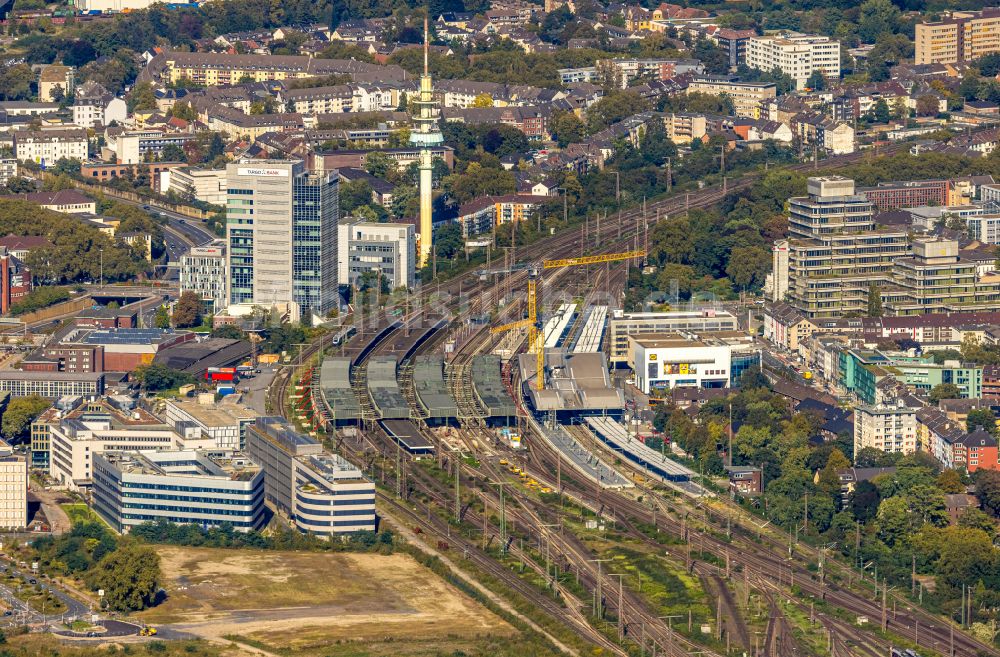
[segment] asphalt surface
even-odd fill
[[[244,403],[257,412],[263,414],[267,414],[266,407],[267,394],[278,368],[271,366],[260,366],[261,374],[257,374],[251,378],[242,378],[238,387],[241,390],[247,390],[244,394]]]
[[[138,634],[142,626],[137,624],[114,620],[102,620],[95,624],[105,628],[106,632],[84,633],[77,632],[70,630],[66,630],[52,631],[55,635],[68,638],[86,638],[103,639],[117,637],[132,636]]]
[[[29,581],[34,578],[42,586],[43,590],[48,590],[66,606],[67,610],[59,614],[42,614],[29,607],[14,596],[14,591],[5,585],[0,585],[2,596],[6,601],[33,622],[53,622],[68,617],[89,615],[91,611],[90,606],[70,596],[57,587],[42,579],[30,571],[11,566],[9,561],[3,561],[4,572],[9,572],[22,579],[26,586],[33,586]]]

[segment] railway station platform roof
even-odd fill
[[[329,357],[324,360],[320,368],[319,385],[322,401],[335,422],[350,420],[357,420],[361,418],[361,407],[351,386],[350,374],[351,368],[351,359],[346,357]]]
[[[474,357],[472,365],[472,378],[475,395],[486,410],[490,417],[516,417],[516,407],[503,383],[501,376],[501,366],[500,357],[493,355],[481,355]]]
[[[563,350],[547,350],[545,358],[546,364],[546,385],[544,390],[538,391],[534,384],[536,369],[536,360],[534,354],[520,354],[518,360],[521,382],[532,382],[528,387],[528,394],[534,409],[539,412],[557,411],[576,412],[599,411],[621,411],[624,407],[624,397],[622,391],[613,386],[604,353],[567,353]]]
[[[435,355],[416,356],[413,367],[413,382],[418,402],[429,418],[454,418],[458,416],[458,411],[456,402],[452,396],[444,377],[444,361],[443,356]]]
[[[376,356],[369,360],[367,366],[367,387],[374,407],[380,418],[395,419],[402,419],[411,417],[409,406],[398,385],[396,376],[397,366],[397,359],[393,356]]]
[[[414,423],[409,420],[393,419],[379,420],[380,425],[392,439],[398,442],[404,449],[413,454],[425,454],[434,452],[434,444],[422,435]]]

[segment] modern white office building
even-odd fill
[[[191,291],[199,296],[212,313],[223,311],[228,305],[226,244],[220,240],[205,246],[193,247],[182,255],[180,266],[180,292]]]
[[[230,163],[227,167],[227,250],[229,281],[229,300],[231,305],[285,306],[297,310],[293,314],[310,312],[322,316],[337,307],[337,228],[339,212],[338,177],[336,173],[314,173],[307,171],[302,161],[268,160]]]
[[[170,427],[158,426],[116,428],[110,416],[95,414],[77,418],[69,418],[56,425],[49,426],[50,452],[50,475],[60,484],[71,490],[87,490],[91,487],[94,458],[99,453],[122,453],[151,450],[204,449],[214,448],[211,438],[203,437],[198,427],[183,427],[184,433],[179,433]]]
[[[326,452],[322,445],[307,435],[297,432],[280,417],[263,417],[247,428],[247,452],[265,471],[265,498],[299,530],[328,538],[338,534],[360,531],[374,531],[376,527],[375,500],[375,485],[355,467],[338,455]]]
[[[241,453],[216,454],[197,450],[164,450],[94,455],[93,509],[117,531],[125,533],[132,527],[146,522],[165,521],[180,524],[195,524],[205,528],[229,525],[236,531],[246,532],[260,527],[264,518],[264,475],[262,469]]]
[[[340,225],[338,240],[338,279],[341,284],[355,285],[365,272],[380,272],[388,281],[391,289],[400,287],[413,288],[415,284],[416,262],[416,242],[414,224],[354,222]]]
[[[787,32],[779,34],[753,37],[748,40],[746,47],[746,62],[748,67],[767,72],[777,68],[795,80],[796,88],[801,90],[812,73],[818,70],[827,78],[836,80],[840,78],[840,43],[825,36],[809,35],[793,32]]]
[[[220,206],[225,205],[227,196],[226,169],[207,169],[196,167],[179,167],[164,173],[168,178],[168,183],[164,190],[174,192],[186,200],[197,200]]]
[[[196,399],[171,399],[166,401],[163,415],[168,424],[179,430],[192,425],[200,429],[203,436],[211,439],[216,449],[235,451],[244,450],[246,428],[255,421],[258,415],[255,411],[240,404],[226,401],[216,403],[213,396],[204,395]]]
[[[636,386],[646,394],[682,387],[715,388],[725,388],[737,385],[740,377],[746,369],[760,367],[760,352],[754,347],[753,338],[745,333],[736,330],[701,334],[683,333],[652,334],[629,338],[629,365],[635,373]]]

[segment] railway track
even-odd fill
[[[726,189],[712,188],[648,203],[644,210],[636,208],[618,213],[613,220],[587,233],[582,225],[568,229],[520,250],[521,256],[533,260],[576,255],[592,237],[604,252],[609,246],[630,242],[637,246],[652,215],[666,216],[692,208],[707,207],[721,200],[727,194],[747,188],[758,178],[753,174],[728,184]],[[459,296],[474,296],[483,299],[497,299],[523,284],[528,272],[516,270],[495,281],[483,280],[471,272],[443,286],[425,287],[417,306],[448,309],[456,321],[463,322],[472,310],[458,311]],[[621,649],[596,630],[578,613],[571,613],[559,605],[553,606],[549,597],[466,541],[461,548],[476,556],[476,563],[542,609],[580,631],[588,641],[621,655]],[[675,634],[631,592],[622,589],[622,608],[617,610],[630,627],[642,626],[642,645],[659,645],[662,654],[685,655],[692,648],[702,648]],[[515,494],[511,499],[511,521],[547,534],[550,544],[554,539],[565,564],[586,558],[586,549],[569,538],[553,539],[552,532],[544,532],[545,509],[532,508],[533,502]],[[651,510],[623,496],[588,488],[585,481],[577,492],[581,503],[589,506],[589,500],[598,500],[598,512],[611,511],[616,518],[648,519]],[[451,528],[433,512],[433,506],[448,508],[449,493],[422,476],[414,476],[407,482],[428,497],[426,527],[440,535],[449,536]],[[720,545],[709,531],[689,536],[686,524],[661,512],[658,523],[693,540],[700,540],[704,550],[728,553],[733,547]],[[467,362],[491,343],[487,331],[482,331],[468,341],[452,363]],[[762,572],[782,564],[774,559],[749,556],[745,551],[740,554],[744,566]],[[582,584],[595,590],[603,578],[592,568],[578,566],[576,573]],[[272,387],[273,408],[283,410],[281,403],[291,379],[286,373]],[[488,517],[466,507],[464,522],[486,520],[486,528],[492,527]],[[304,349],[300,359],[309,359],[326,346],[321,340]],[[488,467],[486,471],[471,471],[472,477],[503,477],[503,473]],[[624,275],[608,272],[607,287],[624,285]],[[371,445],[385,456],[388,436],[375,437]],[[861,159],[860,153],[836,159],[838,164],[845,165]],[[491,499],[496,506],[500,501],[488,490],[481,491],[484,506]],[[404,322],[420,320],[420,310],[404,316]],[[559,278],[556,269],[546,281],[552,286]],[[401,512],[406,505],[392,499],[393,508]],[[539,463],[543,466],[557,467],[550,458]],[[563,598],[573,599],[566,589],[559,592]],[[807,170],[810,165],[797,165],[791,169]],[[740,641],[748,644],[745,628]],[[753,553],[759,546],[745,546]],[[397,476],[406,478],[405,467]],[[806,575],[799,574],[800,582],[806,582]],[[541,447],[532,443],[533,453]],[[379,351],[377,344],[369,356]]]

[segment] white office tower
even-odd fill
[[[411,143],[420,149],[419,172],[420,224],[419,267],[426,266],[430,259],[432,250],[433,232],[432,209],[432,150],[443,143],[443,137],[438,127],[432,81],[429,71],[429,31],[427,18],[425,16],[424,73],[420,80],[419,100],[415,101],[417,110],[414,114],[414,129],[411,133]]]
[[[269,160],[231,163],[227,167],[227,232],[230,311],[235,314],[254,306],[279,309],[294,320],[307,311],[321,317],[336,307],[338,298],[337,263],[337,228],[339,212],[338,178],[336,173],[314,173],[306,171],[302,161]]]

